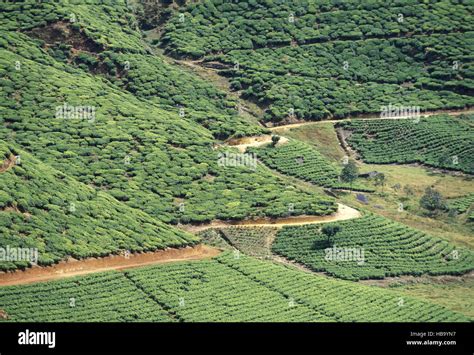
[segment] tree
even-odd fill
[[[420,202],[420,206],[432,213],[446,209],[446,204],[443,197],[439,192],[434,189],[430,187],[429,187],[425,189],[425,194],[421,197]]]
[[[280,140],[280,136],[277,135],[273,135],[271,139],[272,141],[272,146],[276,146],[276,145],[279,141]]]
[[[383,191],[385,183],[385,175],[382,173],[378,173],[374,178],[374,182],[375,186],[382,186],[382,194],[383,192]]]
[[[338,225],[327,225],[322,228],[322,233],[326,236],[328,245],[329,243],[330,245],[332,241],[334,236],[343,229]]]
[[[345,182],[349,182],[352,188],[352,185],[353,181],[356,180],[359,174],[358,168],[354,161],[350,160],[343,168],[340,176],[341,180]]]

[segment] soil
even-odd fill
[[[0,167],[0,173],[4,173],[5,172],[12,168],[16,163],[16,158],[14,155],[10,155],[9,158],[5,159]]]
[[[273,131],[283,131],[289,129],[307,125],[321,123],[325,123],[329,122],[334,123],[353,120],[365,120],[386,119],[390,120],[403,119],[413,119],[413,117],[396,117],[380,118],[380,115],[360,115],[362,116],[351,117],[334,120],[332,119],[328,120],[312,121],[305,121],[301,120],[298,122],[276,126],[270,126],[271,123],[267,123],[269,129]],[[421,113],[420,116],[423,117],[428,117],[442,114],[446,114],[451,116],[455,116],[463,114],[470,114],[474,113],[474,109],[466,109],[462,110],[439,110]]]
[[[263,218],[251,220],[237,221],[215,221],[207,224],[197,225],[181,225],[180,228],[194,233],[211,228],[223,228],[233,226],[239,226],[270,227],[281,228],[290,225],[299,225],[331,222],[351,219],[360,217],[361,213],[357,210],[348,206],[338,203],[338,211],[334,214],[326,216],[301,216],[281,218],[271,219],[267,218]]]
[[[99,258],[92,258],[80,260],[74,260],[62,261],[55,265],[44,267],[33,267],[23,271],[7,272],[0,273],[0,286],[6,286],[41,282],[94,273],[115,270],[121,270],[149,265],[181,261],[197,260],[211,258],[218,255],[221,251],[215,248],[200,244],[194,247],[188,247],[177,249],[166,249],[153,252],[139,253],[134,253],[127,255],[115,255]]]
[[[232,139],[227,142],[228,145],[237,148],[240,152],[244,153],[248,147],[256,147],[261,146],[272,143],[272,135],[263,135],[261,136],[247,137],[236,139]],[[276,145],[277,147],[286,144],[288,141],[288,139],[284,137],[280,137],[279,141]]]

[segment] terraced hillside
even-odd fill
[[[429,117],[416,120],[372,120],[341,122],[336,126],[350,132],[346,140],[353,148],[359,152],[363,160],[369,163],[420,163],[435,167],[466,172],[470,174],[474,173],[474,148],[472,144],[474,133],[474,115],[464,115],[453,117],[444,115],[444,116]]]
[[[8,170],[0,171],[0,231],[2,248],[38,248],[38,265],[49,265],[67,257],[80,258],[103,256],[118,253],[125,250],[134,251],[144,251],[195,244],[199,240],[196,236],[186,233],[167,225],[139,210],[131,208],[104,192],[93,189],[42,163],[26,152],[0,141],[0,156],[3,161],[13,161]],[[0,271],[11,270],[31,266],[30,261],[2,261],[0,263]]]
[[[473,19],[469,3],[447,0],[420,3],[416,0],[379,2],[342,1],[241,1],[234,3],[213,0],[190,4],[172,17],[166,25],[161,44],[168,53],[176,57],[200,59],[202,65],[217,69],[231,80],[233,89],[241,93],[243,97],[257,102],[265,111],[264,120],[277,122],[301,119],[316,120],[328,117],[337,118],[362,114],[380,114],[382,106],[393,104],[408,106],[418,106],[423,110],[463,108],[474,104],[472,96],[473,84],[472,65],[473,33],[467,24]]]
[[[236,101],[231,99],[222,91],[189,72],[167,63],[164,57],[153,54],[150,48],[143,41],[131,8],[127,7],[128,1],[44,1],[2,2],[0,15],[2,35],[0,47],[21,47],[16,51],[27,57],[28,52],[34,51],[29,58],[53,64],[54,60],[106,79],[115,85],[140,97],[149,99],[170,111],[178,113],[181,109],[186,116],[210,129],[215,136],[222,138],[232,135],[256,134],[263,131],[237,114]],[[49,56],[39,59],[38,47],[45,51]],[[32,38],[34,43],[23,43]]]
[[[111,272],[67,280],[24,286],[5,287],[0,289],[0,303],[9,321],[169,321],[187,321],[200,322],[209,321],[298,322],[367,321],[428,321],[432,322],[455,321],[468,321],[468,318],[440,306],[398,293],[306,273],[268,262],[261,261],[242,255],[236,260],[231,252],[211,260],[155,266],[120,272]]]
[[[279,146],[267,145],[261,148],[252,148],[248,150],[255,153],[258,158],[271,168],[281,172],[282,173],[302,179],[324,187],[343,188],[364,191],[373,191],[373,189],[357,182],[353,184],[345,183],[339,180],[341,168],[333,164],[319,153],[315,148],[306,143],[292,139],[286,144]]]
[[[78,51],[100,55],[106,50],[136,58],[140,54],[143,61],[152,61],[153,56],[146,57],[147,48],[134,28],[124,2],[109,6],[102,1],[75,6],[61,2],[42,2],[38,7],[17,3],[2,3],[2,32],[5,36],[0,43],[0,68],[5,95],[2,100],[0,120],[0,134],[7,141],[17,144],[43,162],[81,182],[102,190],[131,207],[141,209],[161,221],[173,223],[203,222],[215,219],[242,219],[255,216],[287,216],[289,203],[294,205],[294,214],[329,214],[337,208],[331,199],[290,187],[260,167],[246,166],[221,166],[218,157],[225,151],[215,148],[214,135],[225,134],[211,124],[200,125],[195,121],[203,118],[182,116],[179,110],[163,104],[161,96],[148,100],[141,94],[134,95],[134,89],[126,90],[121,89],[122,84],[128,87],[125,79],[112,82],[102,75],[87,70],[61,57],[43,40],[37,40],[35,33],[45,32],[44,26],[59,26],[56,32],[51,30],[51,36],[68,45],[69,50],[79,56]],[[158,78],[166,72],[154,70],[159,66],[149,66],[149,77]],[[72,12],[76,19],[66,30],[59,20],[69,19]],[[197,96],[189,86],[182,93],[191,100]],[[164,90],[170,94],[174,82],[163,80]],[[23,31],[13,31],[18,25]]]
[[[456,275],[464,273],[474,269],[474,254],[470,249],[458,248],[445,240],[428,235],[420,231],[371,213],[361,218],[329,224],[333,226],[339,226],[340,230],[332,236],[323,230],[320,225],[288,226],[279,231],[272,246],[272,252],[303,264],[315,271],[324,271],[333,276],[353,280],[403,275],[442,275],[447,274]]]
[[[467,195],[449,200],[447,201],[450,208],[454,209],[459,213],[463,213],[470,209],[474,204],[474,193],[472,193]]]
[[[448,205],[449,208],[455,211],[460,214],[462,214],[468,212],[468,217],[467,217],[469,221],[474,221],[474,208],[473,210],[474,202],[474,193],[471,193],[471,194],[457,198],[451,199],[447,201]]]

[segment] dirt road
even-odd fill
[[[207,224],[199,225],[187,225],[179,226],[183,229],[192,232],[197,232],[211,228],[223,228],[233,226],[264,227],[272,227],[281,228],[290,225],[299,225],[331,222],[351,219],[360,217],[361,213],[357,210],[348,206],[338,203],[338,211],[334,214],[326,216],[301,216],[273,219],[263,218],[254,220],[230,222],[224,221],[215,221]]]
[[[308,121],[301,122],[278,126],[270,127],[266,127],[269,129],[276,132],[279,131],[284,131],[290,129],[308,125],[324,123],[334,123],[346,121],[357,120],[363,120],[361,121],[379,119],[391,120],[410,119],[415,119],[412,117],[396,117],[380,118],[380,116],[368,116],[366,117],[352,117],[342,119],[334,120]],[[421,113],[420,116],[423,117],[429,117],[444,114],[452,116],[463,114],[470,114],[474,113],[474,109],[470,109],[466,110],[461,110],[447,111],[443,110]]]
[[[35,267],[20,271],[4,273],[0,273],[0,286],[4,286],[24,284],[48,281],[70,277],[106,271],[127,269],[149,265],[181,261],[197,260],[209,258],[216,256],[220,253],[220,250],[201,244],[194,247],[188,247],[177,249],[168,249],[144,253],[137,253],[126,255],[113,255],[101,258],[91,258],[82,260],[62,261],[57,264],[46,267]]]

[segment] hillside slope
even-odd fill
[[[196,244],[199,238],[169,226],[136,209],[132,209],[104,192],[97,191],[42,163],[27,152],[0,141],[0,160],[11,162],[8,169],[0,169],[0,231],[2,248],[38,248],[38,265],[49,265],[70,256],[76,258],[95,257],[118,253],[122,251],[145,251]],[[27,261],[0,261],[0,271],[28,267],[31,263]]]
[[[150,62],[153,58],[141,40],[123,2],[110,7],[101,1],[77,7],[63,3],[41,3],[39,8],[18,4],[3,4],[5,21],[0,28],[4,37],[0,43],[0,70],[5,91],[0,113],[0,135],[31,152],[42,161],[78,180],[108,193],[131,207],[138,208],[165,222],[176,223],[203,222],[215,219],[241,219],[258,216],[286,216],[290,213],[321,215],[332,213],[337,208],[332,199],[289,186],[259,166],[220,164],[219,158],[227,151],[216,145],[215,136],[230,134],[228,130],[221,131],[218,125],[195,122],[215,113],[211,104],[209,110],[196,116],[181,113],[178,109],[162,102],[162,97],[178,90],[171,88],[176,82],[164,80],[158,96],[136,91],[126,77],[113,80],[102,72],[96,73],[93,65],[83,67],[73,61],[84,52],[93,57],[108,52],[107,56],[130,56],[129,63]],[[159,71],[159,65],[149,65],[150,77],[158,79],[166,75],[166,71]],[[53,30],[54,42],[43,34],[44,40],[37,40],[38,33],[58,26],[59,35]],[[72,59],[57,53],[64,46],[76,56]],[[186,86],[183,95],[194,100],[193,85]],[[72,12],[76,20],[66,27],[65,19],[69,19]],[[205,108],[190,103],[197,111]],[[19,24],[21,31],[12,31]],[[110,62],[103,58],[106,67]],[[131,69],[130,79],[135,71]]]

